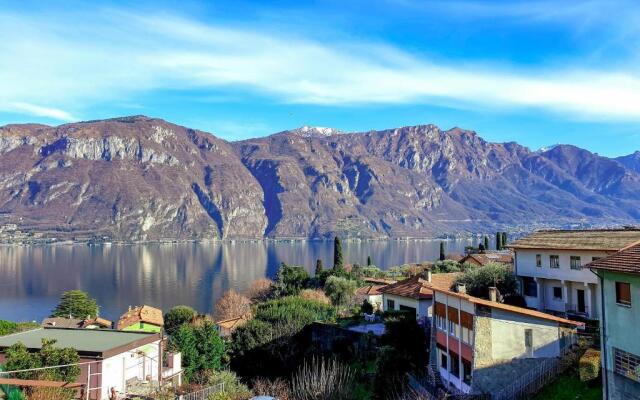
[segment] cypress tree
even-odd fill
[[[342,270],[343,268],[343,259],[341,242],[338,236],[336,236],[334,240],[334,267],[333,265],[334,270]]]
[[[367,266],[372,266],[373,264],[371,256],[368,256],[367,259]]]
[[[440,244],[440,254],[439,259],[442,261],[446,260],[445,259],[445,246],[444,242],[441,241]]]
[[[496,250],[501,250],[502,248],[502,236],[500,232],[496,232]]]
[[[321,259],[317,259],[316,263],[315,272],[315,276],[317,277],[322,273],[323,269],[323,263]]]
[[[507,244],[507,234],[506,232],[502,232],[501,236],[502,242],[502,248],[504,249]]]
[[[485,235],[484,238],[484,249],[487,250],[489,249],[489,240],[488,236]]]

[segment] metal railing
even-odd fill
[[[176,400],[206,400],[210,395],[224,391],[224,382],[219,384],[205,388],[201,389],[197,391],[186,394],[180,395],[176,397]]]

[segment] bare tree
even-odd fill
[[[310,363],[305,361],[292,378],[292,390],[294,399],[299,400],[317,400],[346,399],[350,398],[353,374],[350,368],[342,364],[336,359],[327,360],[323,358],[319,358],[313,357]]]
[[[273,290],[273,281],[266,278],[262,278],[254,281],[245,294],[254,302],[261,302],[267,300],[270,296]]]
[[[251,311],[251,301],[246,297],[233,290],[229,290],[220,298],[215,307],[216,313],[216,317],[221,320],[239,317],[244,317],[249,315]]]

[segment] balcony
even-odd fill
[[[565,303],[565,310],[566,314],[576,315],[579,316],[589,318],[590,316],[589,307],[586,305],[571,304],[567,303],[566,305]]]

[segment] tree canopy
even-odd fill
[[[297,266],[289,266],[284,263],[282,263],[277,275],[275,284],[274,285],[274,289],[276,296],[284,296],[297,295],[302,289],[306,287],[309,281],[309,275],[303,267]]]
[[[181,325],[170,339],[169,345],[172,350],[180,351],[182,355],[182,364],[185,376],[189,380],[197,372],[205,370],[220,370],[222,367],[222,360],[225,354],[225,346],[223,341],[219,336],[217,329],[213,323],[206,320],[197,325],[189,324]]]
[[[334,276],[330,276],[326,281],[324,289],[334,305],[339,306],[343,306],[348,305],[353,298],[356,292],[358,286],[356,281],[342,277]]]
[[[337,235],[334,240],[334,267],[333,265],[334,270],[341,270],[344,268],[344,264],[342,251],[342,247],[340,238]]]
[[[482,267],[468,269],[456,280],[456,284],[460,283],[465,285],[467,293],[473,296],[484,298],[488,298],[490,287],[497,287],[501,295],[505,296],[509,296],[517,294],[517,279],[513,274],[510,266],[497,263],[490,263]]]
[[[165,314],[164,319],[164,329],[168,335],[173,335],[182,325],[190,323],[194,318],[197,314],[195,310],[189,306],[183,305],[179,305],[172,308]]]
[[[72,348],[63,348],[55,347],[55,341],[51,340],[43,339],[41,348],[39,352],[33,353],[28,350],[25,345],[19,342],[11,346],[6,351],[5,370],[12,371],[45,367],[63,365],[75,364],[80,362],[80,358],[76,350]],[[37,371],[33,371],[17,373],[14,376],[19,379],[44,379],[68,382],[75,382],[80,374],[80,368],[77,364],[65,367],[48,369]]]
[[[82,319],[94,317],[94,318],[98,316],[98,306],[96,300],[89,297],[89,296],[86,292],[79,290],[70,290],[63,293],[60,299],[60,302],[52,312],[51,317],[68,317]]]

